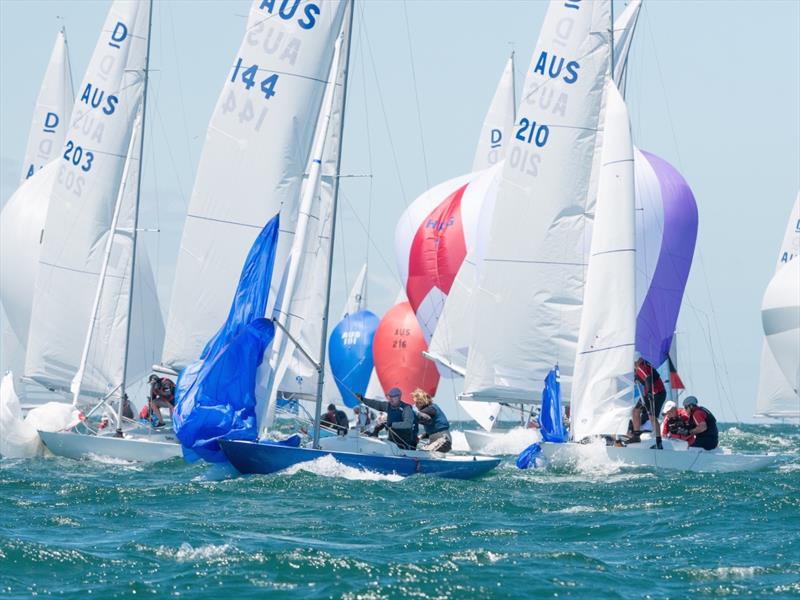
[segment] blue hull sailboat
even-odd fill
[[[499,458],[472,455],[450,456],[415,450],[401,450],[394,444],[373,438],[344,436],[320,439],[320,448],[291,447],[270,442],[259,442],[236,440],[220,440],[220,444],[227,458],[238,471],[245,474],[269,474],[279,472],[299,463],[309,462],[330,455],[338,462],[349,467],[381,473],[405,476],[424,474],[453,479],[472,479],[487,473],[499,465]]]

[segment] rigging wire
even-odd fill
[[[733,403],[731,390],[728,386],[730,379],[730,375],[723,347],[718,350],[722,365],[718,364],[716,357],[712,336],[722,339],[714,304],[709,285],[702,251],[697,244],[695,251],[699,260],[705,290],[711,314],[711,318],[697,307],[691,300],[689,293],[685,292],[686,299],[692,310],[705,315],[708,325],[706,339],[711,356],[718,391],[731,410],[737,423],[741,422]],[[681,173],[684,170],[673,119],[670,108],[665,84],[657,49],[654,32],[649,20],[649,10],[644,14],[655,60],[669,125],[678,162]],[[696,317],[702,328],[702,323],[696,314]],[[720,377],[721,370],[725,377]],[[642,8],[647,8],[647,3]]]
[[[408,44],[410,63],[416,108],[417,120],[420,138],[422,156],[424,168],[426,185],[426,189],[431,189],[428,164],[425,148],[424,132],[422,122],[421,112],[413,51],[411,40],[410,27],[407,11],[407,1],[403,0],[402,4],[406,27],[406,36]]]

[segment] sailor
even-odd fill
[[[321,424],[330,428],[336,431],[337,435],[346,435],[349,428],[349,420],[345,412],[336,408],[335,404],[332,403],[327,406],[327,412],[322,417]]]
[[[158,427],[164,426],[163,417],[160,408],[169,408],[171,418],[174,407],[174,401],[175,383],[166,377],[160,378],[156,374],[151,374],[149,378],[150,388],[150,393],[148,399],[148,404],[152,415],[157,416],[157,423],[153,426]]]
[[[642,424],[649,419],[651,407],[655,411],[653,417],[659,415],[666,398],[666,389],[656,369],[642,357],[640,353],[635,352],[636,360],[634,367],[635,382],[642,387],[642,397],[635,406],[632,412],[630,433],[631,441],[638,442],[641,432]]]
[[[694,440],[694,436],[690,434],[688,425],[689,417],[687,413],[684,409],[679,409],[674,401],[670,400],[665,402],[663,409],[663,414],[664,418],[662,426],[662,435],[668,438],[685,440],[690,446]]]
[[[386,395],[387,401],[366,398],[360,394],[356,394],[357,398],[367,406],[386,414],[386,428],[389,434],[389,440],[396,444],[402,449],[415,449],[417,444],[418,421],[411,406],[401,401],[402,393],[398,387],[392,387]]]
[[[358,405],[352,409],[355,416],[355,422],[353,428],[358,430],[358,432],[364,432],[368,430],[372,422],[370,411],[365,407]]]
[[[713,414],[706,408],[699,406],[697,398],[693,396],[689,396],[683,400],[684,409],[687,411],[689,432],[695,438],[689,445],[693,447],[698,447],[708,450],[712,450],[718,447],[718,432],[717,421]]]
[[[418,420],[424,428],[424,432],[419,438],[430,440],[425,449],[429,451],[435,451],[446,453],[452,449],[452,438],[449,429],[449,421],[441,408],[433,402],[431,396],[421,389],[417,389],[411,394],[416,407]]]

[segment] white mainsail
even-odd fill
[[[580,440],[592,435],[625,433],[633,403],[633,373],[636,326],[635,248],[635,199],[633,150],[628,113],[623,98],[610,78],[607,84],[603,149],[590,257],[588,265],[575,364],[571,419],[573,440]]]
[[[592,166],[599,143],[605,73],[609,72],[609,2],[569,3],[554,1],[549,6],[524,87],[514,134],[510,141],[494,212],[491,233],[475,298],[474,322],[465,378],[465,393],[475,399],[532,402],[540,398],[546,373],[556,364],[560,366],[563,384],[571,380],[582,302],[585,265],[590,237],[589,221],[594,210]]]
[[[428,354],[444,365],[463,375],[465,370],[469,344],[472,334],[471,324],[474,320],[472,315],[474,290],[478,279],[478,272],[492,220],[497,188],[497,180],[487,189],[480,219],[481,227],[487,231],[479,233],[478,245],[470,248],[447,297],[435,331],[430,342]],[[632,0],[615,22],[614,50],[615,80],[619,89],[623,90],[626,79],[626,67],[641,4],[641,0]],[[642,202],[648,202],[651,198],[660,201],[660,193],[650,193]],[[652,169],[643,156],[641,161],[637,160],[636,164],[642,163],[642,168]],[[647,240],[658,244],[659,236],[648,236]],[[481,152],[483,138],[481,138],[476,155],[476,161]],[[500,95],[500,87],[494,96]],[[651,253],[645,256],[658,256]],[[500,79],[502,87],[504,79]],[[647,286],[642,288],[646,292]]]
[[[628,60],[630,49],[642,4],[642,0],[631,0],[623,11],[615,21],[613,35],[614,51],[613,79],[624,98],[626,89]]]
[[[23,162],[21,181],[28,179],[40,169],[57,157],[63,146],[67,127],[70,121],[74,100],[73,83],[65,30],[63,27],[57,35],[40,91],[37,97]]]
[[[308,165],[307,178],[303,185],[298,212],[297,227],[281,287],[281,293],[275,304],[272,318],[283,326],[276,334],[268,361],[269,373],[266,398],[259,394],[257,413],[262,436],[273,423],[277,397],[316,398],[318,383],[316,368],[307,355],[318,361],[323,354],[322,343],[327,343],[322,334],[327,309],[328,273],[331,256],[331,239],[341,146],[341,130],[346,89],[349,40],[352,21],[349,9],[343,22],[341,35],[336,42]],[[323,192],[323,185],[329,189]]]
[[[514,57],[513,51],[505,66],[482,126],[473,162],[472,171],[481,171],[505,159],[505,149],[514,126],[516,105],[515,90]]]
[[[760,368],[760,374],[757,397],[756,415],[775,418],[800,417],[800,398],[782,370],[766,339],[762,345]],[[779,271],[787,267],[790,262],[796,262],[800,256],[800,193],[798,193],[788,221],[783,240],[779,251],[775,269],[776,276]]]
[[[34,197],[45,201],[30,205],[30,198],[23,195],[9,199],[0,215],[0,239],[2,263],[0,270],[0,328],[0,349],[2,353],[0,372],[10,370],[19,375],[23,373],[28,326],[40,232],[45,222],[47,194]],[[74,97],[69,56],[65,31],[63,27],[57,35],[35,105],[23,160],[21,183],[34,176],[41,168],[54,159],[63,148],[65,134],[70,118]],[[6,301],[18,304],[25,316],[16,318],[13,325],[5,306]],[[23,250],[20,246],[35,239],[34,252]]]
[[[268,220],[280,211],[281,226],[270,298],[274,301],[297,223],[299,199],[335,41],[340,32],[345,3],[339,0],[319,2],[319,12],[298,10],[298,3],[266,3],[256,0],[251,5],[246,31],[210,120],[179,249],[162,363],[178,370],[195,360],[227,315],[241,266],[253,241]]]
[[[800,260],[792,260],[778,271],[767,288],[762,305],[762,323],[768,345],[781,371],[796,395],[800,392]]]
[[[137,115],[142,107],[148,44],[150,3],[117,0],[112,4],[74,106],[63,154],[59,160],[45,224],[31,316],[26,361],[26,375],[46,387],[67,390],[79,366],[109,235],[113,235],[111,223]],[[125,211],[120,216],[120,227],[128,231],[125,241],[115,242],[106,275],[107,280],[93,334],[94,351],[90,353],[81,391],[87,395],[104,396],[123,383],[128,330],[130,286],[136,202],[124,200]],[[149,357],[128,356],[142,364],[128,365],[129,378],[145,373]],[[159,322],[149,322],[146,327],[153,340],[146,347],[158,353]],[[142,291],[153,290],[152,273],[137,270]],[[135,182],[124,193],[138,195]],[[138,148],[131,160],[139,161]]]

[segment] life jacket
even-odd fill
[[[706,415],[705,422],[707,426],[706,430],[695,435],[696,440],[711,439],[717,442],[719,433],[715,416],[708,409],[698,405],[692,412],[689,418],[689,428],[693,429],[698,425],[695,421],[694,416],[698,410],[702,410]]]
[[[635,366],[635,377],[644,387],[644,396],[647,397],[665,392],[665,388],[658,371],[651,366],[647,361],[639,360]]]
[[[386,423],[387,427],[391,427],[394,422],[401,422],[405,419],[403,416],[407,406],[410,411],[411,408],[406,405],[401,404],[395,407],[389,404],[386,412],[387,416]],[[416,439],[418,435],[418,419],[416,415],[412,410],[413,420],[413,426],[411,430],[412,434],[412,439]],[[399,432],[403,430],[395,430]]]
[[[443,411],[435,404],[430,404],[435,409],[436,413],[433,419],[424,423],[423,424],[425,431],[429,436],[449,429],[449,422]]]

